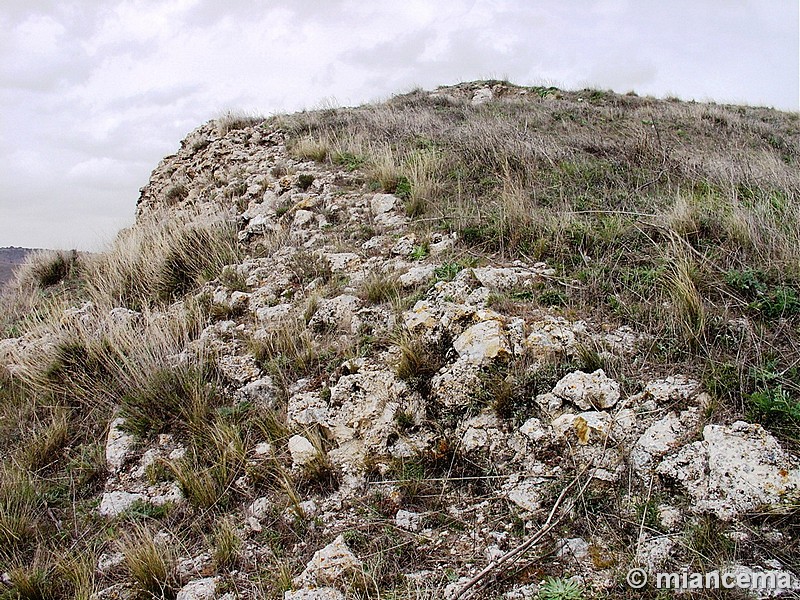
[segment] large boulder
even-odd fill
[[[703,430],[703,440],[685,446],[676,454],[667,458],[659,464],[656,470],[658,474],[680,482],[694,501],[693,508],[697,511],[714,513],[721,519],[729,520],[742,512],[784,504],[796,503],[800,497],[800,470],[797,465],[797,461],[783,451],[775,438],[759,425],[738,421],[729,426],[707,425]]]

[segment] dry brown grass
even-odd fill
[[[235,225],[226,219],[205,217],[196,213],[166,214],[157,211],[140,218],[135,227],[120,233],[109,251],[97,256],[87,267],[87,292],[94,302],[104,307],[126,306],[135,309],[171,302],[183,296],[200,284],[218,276],[226,265],[238,263],[244,252],[238,243]]]

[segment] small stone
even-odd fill
[[[113,491],[104,493],[102,497],[99,509],[99,515],[106,517],[115,517],[131,507],[134,503],[145,499],[144,495],[137,493],[131,493],[123,491]]]
[[[198,579],[189,583],[181,588],[177,595],[176,600],[213,600],[216,595],[216,590],[218,577],[205,577],[207,578]]]
[[[274,454],[274,449],[272,445],[268,442],[260,442],[254,446],[253,451],[254,456],[258,458],[263,458],[268,457]]]
[[[470,102],[472,106],[477,106],[486,103],[492,99],[494,94],[490,88],[481,88],[474,93]]]
[[[318,451],[308,439],[299,435],[294,435],[289,440],[288,447],[294,466],[303,466],[315,460],[318,456]]]
[[[435,271],[435,265],[422,265],[420,266],[413,267],[399,277],[399,282],[404,287],[411,287],[423,284],[433,278]]]
[[[114,552],[112,553],[104,553],[99,556],[97,566],[97,570],[101,573],[106,573],[121,565],[126,560],[122,552]]]
[[[361,571],[363,564],[350,550],[344,540],[343,536],[339,535],[334,541],[316,552],[301,575],[294,580],[295,584],[299,586],[326,586],[338,584],[349,576]]]
[[[645,566],[649,573],[656,573],[668,561],[671,552],[675,545],[675,541],[668,536],[658,536],[654,537],[645,532],[638,541],[636,551],[636,563]]]
[[[258,519],[262,519],[268,516],[272,510],[273,504],[268,497],[261,497],[255,499],[248,508],[247,513],[252,516]]]
[[[339,591],[334,588],[329,587],[313,588],[305,588],[294,591],[288,591],[284,592],[284,600],[344,600],[345,596]]]
[[[125,423],[125,418],[117,417],[110,423],[105,450],[106,461],[110,471],[115,472],[120,470],[135,445],[135,440],[134,436],[123,431],[122,427]]]
[[[394,210],[398,200],[396,196],[392,194],[375,194],[370,203],[370,207],[373,214],[377,216]]]
[[[415,512],[399,509],[395,517],[395,522],[397,526],[408,531],[419,531],[422,524],[422,518],[420,514]]]
[[[548,435],[547,429],[543,425],[540,419],[533,417],[524,422],[519,431],[530,440],[537,443]]]
[[[561,540],[557,554],[558,557],[563,558],[571,558],[578,562],[585,562],[589,557],[589,544],[585,539],[577,537]]]
[[[312,222],[316,216],[314,212],[306,210],[301,210],[296,211],[293,219],[292,226],[296,228],[301,228]]]
[[[681,524],[683,520],[682,511],[676,507],[665,504],[662,504],[657,507],[657,511],[659,522],[664,528],[670,531],[675,531]]]

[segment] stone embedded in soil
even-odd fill
[[[510,355],[510,347],[501,322],[494,320],[488,320],[476,324],[468,328],[456,339],[453,345],[459,356],[475,364],[482,365],[501,357],[506,357]]]
[[[703,428],[703,440],[687,445],[661,462],[656,469],[657,474],[681,483],[693,500],[692,510],[715,513],[720,519],[729,520],[742,513],[772,506],[795,503],[800,499],[800,470],[796,460],[783,451],[775,438],[759,425],[738,421],[729,426],[708,425]]]
[[[608,377],[601,368],[591,373],[587,373],[580,371],[576,371],[565,376],[557,383],[552,392],[553,394],[571,402],[583,410],[604,409],[613,407],[620,398],[620,387],[619,383]]]
[[[293,581],[298,587],[317,586],[332,586],[343,583],[348,577],[360,572],[364,564],[354,555],[345,542],[343,536],[339,535],[334,541],[315,553],[303,572]]]
[[[135,439],[133,435],[125,432],[122,428],[126,419],[119,417],[110,422],[105,451],[106,461],[111,472],[115,472],[121,469],[126,460],[129,456],[135,445]]]
[[[293,435],[288,442],[288,449],[295,467],[301,467],[306,465],[317,459],[319,453],[312,443],[305,437],[298,435]]]
[[[187,584],[181,588],[177,595],[176,600],[213,600],[216,596],[216,590],[219,577],[207,577],[201,579],[195,580]]]
[[[105,492],[102,497],[99,508],[99,515],[106,517],[115,517],[131,507],[135,503],[146,499],[145,495],[138,493],[132,493],[119,490],[120,491]]]

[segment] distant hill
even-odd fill
[[[23,263],[26,257],[32,250],[28,248],[12,247],[4,247],[0,249],[0,287],[12,279],[14,269],[22,263]]]

